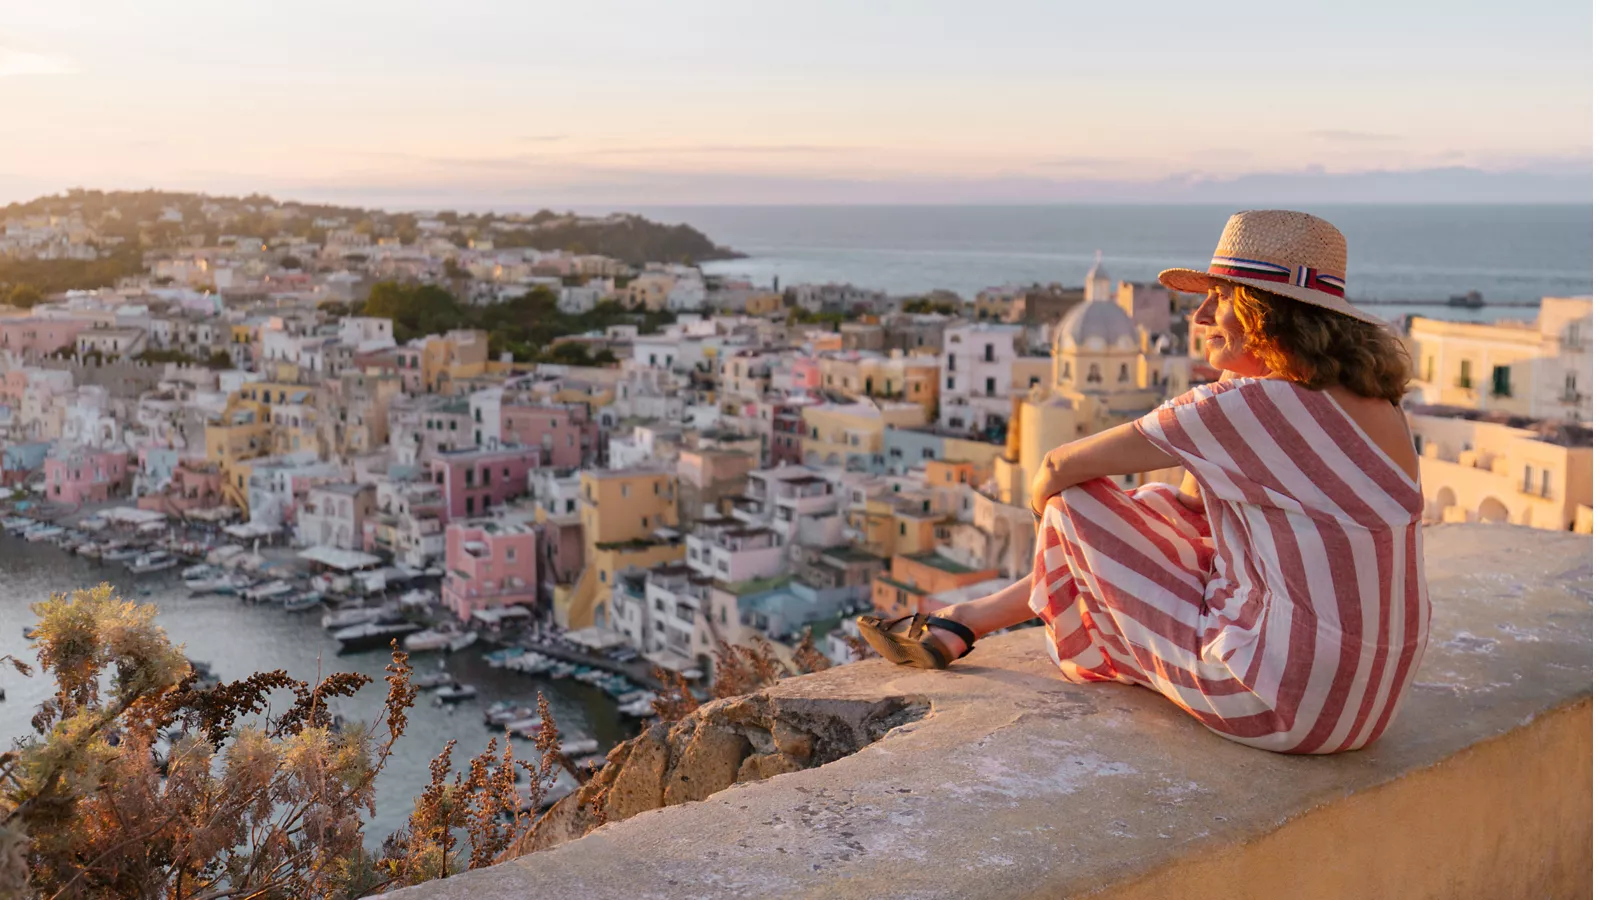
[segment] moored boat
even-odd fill
[[[478,694],[476,687],[467,684],[451,683],[435,689],[434,694],[438,701],[445,703],[457,703],[475,698]]]
[[[132,574],[147,574],[172,568],[179,565],[180,561],[176,557],[164,550],[157,550],[141,554],[126,565]]]
[[[295,593],[295,587],[288,582],[281,579],[277,579],[245,590],[241,596],[246,600],[252,602],[262,602],[283,599],[288,595]]]
[[[408,622],[385,623],[375,622],[369,622],[338,630],[333,633],[333,638],[341,644],[341,652],[354,652],[388,647],[392,641],[398,640],[423,629],[420,625]]]

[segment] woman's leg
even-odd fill
[[[1037,616],[1028,603],[1032,585],[1031,573],[997,592],[976,600],[947,607],[937,611],[934,615],[956,621],[971,629],[976,637],[980,638],[987,634],[1020,624]],[[963,640],[953,633],[942,629],[928,629],[955,655],[965,649]]]

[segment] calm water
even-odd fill
[[[258,671],[282,668],[294,677],[311,681],[321,672],[355,671],[374,677],[375,683],[335,706],[347,719],[375,720],[381,716],[387,650],[338,656],[338,645],[320,625],[320,613],[286,614],[279,606],[247,605],[232,597],[190,597],[174,570],[135,577],[120,565],[92,563],[46,544],[31,544],[6,534],[0,537],[0,651],[35,664],[36,658],[21,629],[35,621],[28,607],[53,592],[110,581],[126,598],[159,606],[158,622],[193,658],[211,663],[219,678],[230,681]],[[638,732],[633,720],[620,717],[613,702],[598,689],[570,680],[554,682],[489,667],[482,659],[482,645],[445,657],[450,672],[479,689],[479,698],[453,708],[435,706],[426,691],[411,712],[409,728],[377,782],[377,815],[367,830],[369,846],[374,846],[404,822],[428,777],[427,764],[452,737],[458,742],[452,759],[459,765],[481,750],[492,733],[482,724],[482,710],[494,700],[515,699],[535,706],[535,692],[544,690],[564,737],[593,736],[603,749]],[[23,678],[6,667],[0,673],[7,700],[0,704],[0,747],[28,733],[33,709],[51,693],[48,681],[39,677]],[[413,664],[419,672],[436,669],[440,653],[414,656]],[[520,757],[535,760],[531,742],[517,741]],[[140,589],[149,589],[149,597],[137,596]]]
[[[658,221],[687,223],[751,258],[707,265],[708,272],[748,276],[758,283],[847,282],[905,295],[945,287],[967,296],[992,285],[1059,282],[1080,285],[1098,249],[1112,278],[1148,282],[1164,267],[1205,267],[1232,206],[822,207],[643,207],[636,211]],[[1478,289],[1488,301],[1533,301],[1542,296],[1590,294],[1592,287],[1592,207],[1587,206],[1351,206],[1307,208],[1338,225],[1349,240],[1351,265],[1347,278],[1353,299],[1436,300]],[[1476,317],[1531,316],[1533,312],[1485,309]]]

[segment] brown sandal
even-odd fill
[[[858,617],[856,621],[861,637],[883,657],[894,663],[922,668],[943,669],[971,652],[977,639],[974,633],[964,625],[951,619],[917,613],[887,622],[878,616],[865,615]],[[930,628],[938,628],[952,633],[965,642],[965,647],[960,654],[952,656],[944,644],[928,633]],[[902,631],[895,629],[903,622],[909,622]]]

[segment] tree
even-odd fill
[[[21,308],[31,308],[43,300],[43,295],[38,289],[29,284],[19,284],[12,288],[6,298],[6,303],[11,306]]]
[[[223,350],[216,350],[205,360],[205,365],[209,368],[215,370],[227,370],[233,368],[233,361],[229,354]]]
[[[350,863],[361,860],[361,817],[373,807],[373,782],[404,730],[416,694],[405,653],[393,653],[383,720],[364,726],[336,726],[327,704],[330,699],[350,696],[371,680],[362,674],[338,674],[309,685],[276,670],[207,689],[197,687],[194,669],[154,623],[155,607],[124,602],[105,585],[36,603],[39,667],[54,678],[56,691],[33,718],[34,735],[0,758],[0,894],[110,898],[140,896],[217,900],[234,897],[342,895],[353,874]],[[289,691],[294,700],[280,716],[261,715],[274,691]]]

